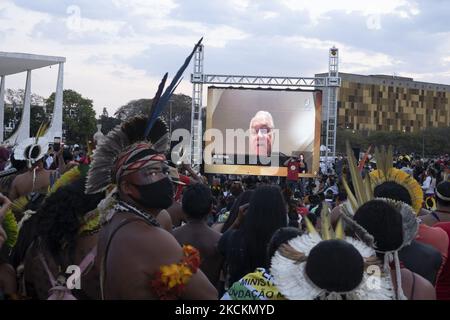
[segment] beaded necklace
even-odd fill
[[[114,207],[115,210],[119,212],[129,212],[134,214],[142,218],[148,222],[150,224],[157,227],[160,227],[160,225],[156,218],[149,214],[138,209],[123,201],[119,200],[115,206]]]

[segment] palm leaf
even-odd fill
[[[358,207],[358,202],[356,198],[352,192],[345,177],[343,177],[343,182],[344,188],[347,194],[347,197],[350,203],[354,213]]]
[[[39,138],[44,136],[48,128],[48,124],[45,120],[44,122],[42,122],[36,134],[36,143],[38,143]]]
[[[330,240],[334,238],[334,233],[331,224],[329,210],[328,204],[324,203],[321,212],[321,229],[322,239],[325,240]]]
[[[342,240],[346,237],[345,236],[343,225],[341,217],[338,221],[335,232],[335,239],[339,239]]]
[[[309,219],[305,216],[304,219],[305,219],[305,223],[308,233],[313,234],[318,234],[317,230],[315,228]]]

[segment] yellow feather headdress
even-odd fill
[[[375,150],[375,158],[377,162],[377,169],[370,173],[370,178],[373,190],[374,188],[386,182],[394,182],[406,188],[411,198],[413,210],[417,215],[422,207],[423,199],[423,192],[419,183],[409,174],[393,167],[393,150],[391,146],[386,149],[383,145],[380,151],[377,147]]]

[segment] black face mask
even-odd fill
[[[144,185],[139,185],[133,184],[138,190],[140,195],[138,199],[130,195],[131,198],[137,203],[148,209],[166,209],[172,205],[173,193],[172,181],[168,178],[163,179],[158,181],[150,184]]]

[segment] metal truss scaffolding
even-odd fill
[[[341,84],[341,80],[338,74],[338,49],[334,47],[329,50],[329,72],[327,77],[290,77],[268,76],[228,75],[203,74],[204,52],[204,46],[201,44],[195,53],[194,60],[194,71],[191,75],[191,82],[193,85],[192,110],[191,119],[191,162],[192,166],[199,166],[202,162],[202,121],[201,116],[202,106],[203,84],[238,86],[255,86],[295,88],[322,88],[324,92],[324,105],[323,105],[326,124],[326,137],[322,144],[326,145],[325,157],[334,157],[336,146],[337,108],[337,91]]]

